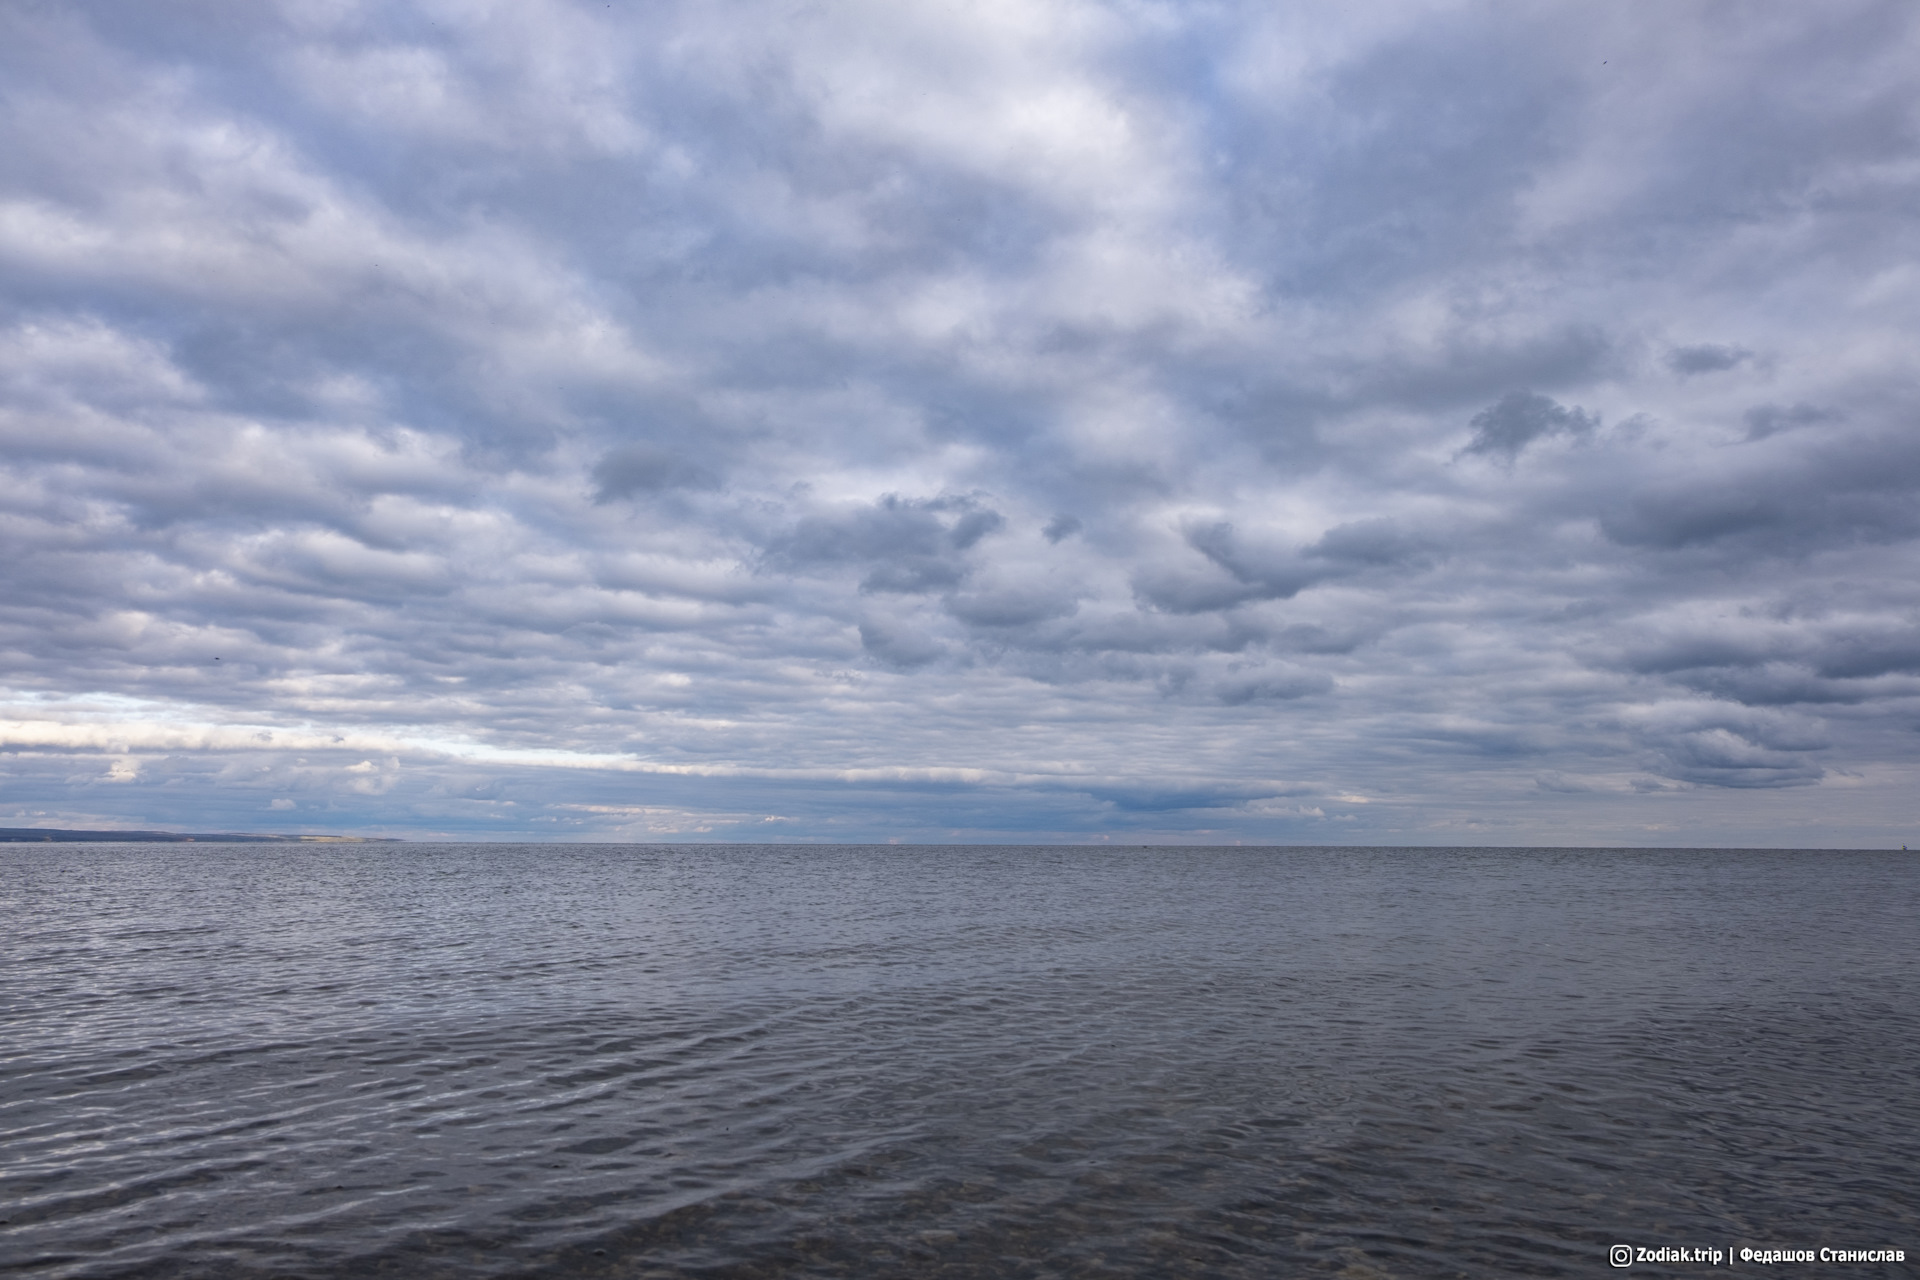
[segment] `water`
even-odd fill
[[[704,1276],[1168,1277],[1594,1275],[1610,1246],[1901,1247],[1920,1265],[1919,860],[1874,852],[1276,849],[14,845],[0,858],[0,1270],[29,1277]],[[1700,1275],[1702,1266],[1639,1264],[1631,1274]],[[1910,1274],[1906,1266],[1852,1265],[1846,1275]]]

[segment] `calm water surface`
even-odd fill
[[[0,860],[0,1272],[40,1278],[143,1276],[1160,1277],[1602,1275],[1608,1245],[1906,1248],[1908,1265],[1745,1269],[1871,1275],[1920,1271],[1920,857],[1879,852],[805,847],[12,845]],[[1705,1275],[1712,1268],[1639,1264],[1629,1274]]]

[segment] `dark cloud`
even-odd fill
[[[924,666],[942,656],[946,651],[938,642],[926,636],[883,623],[870,621],[860,624],[859,632],[862,645],[866,652],[888,666],[904,670],[912,670]]]
[[[1234,706],[1261,701],[1287,701],[1329,692],[1333,687],[1332,679],[1323,673],[1300,671],[1283,671],[1236,675],[1221,683],[1218,694],[1222,702]]]
[[[1815,669],[1819,675],[1831,679],[1861,679],[1891,674],[1920,675],[1920,620],[1916,620],[1900,632],[1880,635],[1844,634],[1822,646],[1814,660]]]
[[[936,557],[969,549],[981,536],[1005,523],[998,513],[981,507],[971,498],[905,499],[889,493],[873,503],[804,518],[776,543],[775,552],[787,565],[851,563],[907,557]]]
[[[1234,786],[1199,785],[1186,787],[1137,782],[1131,785],[1089,788],[1090,795],[1123,811],[1139,813],[1164,813],[1191,810],[1235,809],[1254,801],[1286,793],[1283,789],[1244,785]]]
[[[1728,460],[1721,468],[1653,477],[1600,517],[1603,530],[1621,545],[1673,550],[1721,544],[1775,556],[1799,556],[1839,546],[1904,541],[1920,530],[1920,515],[1911,499],[1920,476],[1920,442],[1899,435],[1860,434],[1815,440],[1798,452]]]
[[[1888,701],[1895,697],[1920,695],[1920,685],[1892,689],[1882,682],[1868,684],[1842,679],[1829,679],[1794,664],[1770,664],[1760,667],[1714,667],[1689,669],[1674,673],[1676,683],[1710,696],[1752,707],[1843,706]]]
[[[1136,598],[1150,607],[1174,613],[1193,614],[1232,608],[1261,597],[1261,590],[1228,574],[1197,572],[1181,567],[1155,566],[1136,571],[1132,584]]]
[[[1427,540],[1408,531],[1390,519],[1376,518],[1344,524],[1329,530],[1303,551],[1305,555],[1357,567],[1389,566],[1428,558],[1432,549]]]
[[[1826,771],[1811,758],[1812,753],[1824,751],[1829,744],[1792,727],[1751,717],[1738,718],[1710,713],[1693,726],[1666,729],[1647,735],[1656,751],[1655,771],[1679,781],[1730,788],[1759,789],[1806,786],[1818,782]]]
[[[673,489],[716,489],[720,483],[713,473],[684,458],[662,449],[637,445],[612,450],[594,465],[592,474],[597,486],[596,500],[602,502]]]
[[[1201,613],[1261,601],[1290,599],[1309,587],[1358,575],[1369,570],[1424,567],[1434,559],[1433,544],[1389,519],[1377,518],[1338,525],[1308,545],[1295,549],[1245,538],[1230,523],[1218,522],[1190,526],[1184,540],[1214,567],[1210,570],[1175,563],[1144,569],[1133,578],[1136,596],[1153,607],[1177,613]]]
[[[1832,421],[1838,416],[1832,412],[1802,403],[1790,406],[1762,405],[1748,410],[1744,416],[1748,428],[1747,439],[1761,440],[1785,430]]]
[[[1499,456],[1512,460],[1532,442],[1553,436],[1587,437],[1598,427],[1597,419],[1578,408],[1569,409],[1546,397],[1529,391],[1512,391],[1492,406],[1475,415],[1470,423],[1475,433],[1463,453]]]
[[[1239,535],[1231,523],[1219,522],[1189,528],[1186,542],[1229,575],[1244,589],[1244,599],[1286,599],[1331,574],[1331,570],[1306,563],[1302,555],[1271,545],[1251,544]]]
[[[1670,369],[1683,375],[1690,375],[1730,370],[1752,360],[1754,354],[1745,348],[1729,345],[1701,344],[1674,348],[1667,353],[1666,362]]]
[[[1367,371],[1369,390],[1423,410],[1469,404],[1488,394],[1516,383],[1554,386],[1591,384],[1612,372],[1620,357],[1616,342],[1591,324],[1563,325],[1548,333],[1519,336],[1478,333],[1475,326],[1461,325],[1440,343]],[[1522,398],[1518,410],[1507,406],[1527,393],[1511,392],[1491,412],[1528,417],[1527,403]],[[1548,415],[1554,429],[1579,428],[1582,418],[1556,420]]]
[[[1028,589],[965,593],[949,597],[946,603],[947,610],[955,617],[973,626],[990,627],[1010,627],[1070,616],[1079,607],[1076,600],[1051,589]]]
[[[864,567],[860,591],[912,595],[946,590],[960,584],[971,570],[967,554],[986,535],[1005,526],[1004,516],[969,496],[911,500],[888,494],[875,503],[805,517],[772,540],[766,562],[777,570],[805,572],[840,566]]]

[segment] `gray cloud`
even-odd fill
[[[947,651],[939,643],[926,636],[879,621],[870,621],[860,623],[859,632],[861,643],[866,652],[887,666],[903,670],[912,670],[924,666],[942,656]]]
[[[1218,697],[1227,705],[1237,706],[1259,701],[1287,701],[1332,691],[1333,681],[1323,673],[1291,670],[1238,674],[1219,685]]]
[[[1487,840],[1868,843],[1903,834],[1920,717],[1920,507],[1905,266],[1920,255],[1911,99],[1920,17],[1902,3],[1645,12],[1238,6],[1155,11],[1047,0],[1016,12],[737,6],[146,6],[90,0],[0,13],[0,665],[0,809],[22,823],[301,827],[581,838]]]
[[[1670,369],[1683,375],[1720,372],[1736,368],[1752,360],[1754,354],[1742,347],[1716,344],[1700,344],[1673,348],[1667,353],[1666,361]]]
[[[768,562],[781,569],[802,571],[826,566],[855,565],[868,569],[859,586],[863,592],[919,594],[951,588],[966,578],[969,568],[965,554],[986,535],[1003,527],[1005,518],[973,497],[906,499],[889,493],[873,504],[804,517],[772,542]]]
[[[1747,439],[1761,440],[1785,430],[1832,421],[1837,416],[1831,412],[1803,403],[1790,406],[1762,405],[1748,410],[1743,417],[1748,426]]]
[[[1655,750],[1655,771],[1682,782],[1746,789],[1797,787],[1817,783],[1825,772],[1812,755],[1824,751],[1831,745],[1808,725],[1766,712],[1705,708],[1653,728],[1642,736]]]
[[[1685,472],[1673,476],[1653,477],[1601,518],[1606,534],[1624,545],[1666,549],[1727,545],[1779,555],[1792,555],[1865,542],[1886,543],[1911,539],[1920,522],[1910,498],[1920,477],[1920,446],[1905,436],[1863,433],[1812,441],[1801,450],[1728,460],[1717,472]]]
[[[973,626],[988,627],[1012,627],[1069,616],[1077,609],[1079,603],[1070,596],[1063,596],[1055,590],[1040,588],[965,593],[949,597],[945,606],[953,616]]]
[[[644,445],[634,445],[615,449],[606,454],[592,469],[597,500],[602,502],[672,489],[715,489],[719,480],[708,470],[668,451]]]
[[[1599,426],[1597,420],[1579,408],[1567,408],[1544,396],[1525,391],[1514,391],[1501,398],[1499,402],[1475,415],[1470,422],[1475,434],[1464,450],[1466,454],[1497,455],[1511,460],[1530,444],[1540,439],[1556,436],[1587,437]]]
[[[1329,530],[1304,551],[1305,555],[1355,567],[1391,566],[1429,559],[1432,548],[1428,541],[1404,529],[1394,521],[1382,517],[1341,524]]]

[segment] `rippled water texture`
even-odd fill
[[[1920,1266],[1919,860],[1896,853],[1530,850],[0,845],[4,1033],[0,1047],[0,1265],[27,1276],[1450,1276],[1599,1274],[1609,1244],[1904,1246]],[[1907,1267],[1851,1266],[1846,1275],[1911,1274]],[[1631,1274],[1702,1274],[1641,1264]]]

